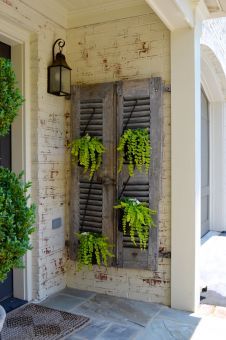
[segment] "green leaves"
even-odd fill
[[[149,135],[147,129],[134,129],[136,130],[127,129],[123,134],[120,139],[117,149],[120,153],[119,160],[119,173],[122,169],[123,163],[126,159],[129,162],[128,167],[129,175],[133,177],[135,167],[141,172],[144,166],[147,173],[150,165],[150,158],[151,148]]]
[[[108,238],[99,234],[91,232],[82,232],[76,234],[79,240],[78,257],[78,268],[81,269],[83,265],[87,265],[91,270],[93,262],[94,261],[96,260],[96,263],[100,266],[102,262],[107,268],[107,262],[109,257],[114,257],[110,250],[113,246],[109,244],[108,239]]]
[[[138,201],[137,199],[127,198],[121,200],[118,205],[113,208],[122,209],[123,213],[122,222],[123,230],[123,234],[126,235],[129,228],[129,232],[131,239],[135,246],[136,244],[135,237],[137,236],[139,239],[141,249],[145,249],[147,247],[147,243],[149,238],[149,231],[150,227],[154,227],[155,225],[153,220],[151,216],[157,213],[146,206],[147,205]]]
[[[14,71],[13,72],[11,61],[7,59],[0,58],[0,135],[3,136],[7,135],[9,131],[11,125],[18,112],[18,111],[22,104],[24,100],[18,88],[17,89],[17,84]]]
[[[31,248],[29,239],[29,235],[35,230],[32,225],[35,221],[35,205],[28,206],[28,199],[30,197],[26,195],[28,189],[31,185],[31,183],[23,183],[22,179],[23,173],[18,176],[14,173],[7,169],[0,167],[0,281],[3,281],[10,270],[15,267],[23,267],[22,256]]]
[[[102,155],[105,151],[105,149],[102,143],[98,138],[89,136],[87,133],[86,135],[82,137],[71,142],[72,143],[68,146],[71,147],[71,153],[73,161],[76,162],[80,163],[80,165],[84,167],[84,173],[86,173],[90,169],[90,173],[89,178],[91,179],[93,175],[99,168],[102,162]]]

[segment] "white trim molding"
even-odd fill
[[[176,29],[188,27],[193,27],[194,21],[192,8],[191,4],[189,4],[188,0],[179,1],[175,0],[168,1],[164,0],[145,0],[147,3],[155,12],[165,24],[168,28],[171,32],[172,31]]]
[[[226,157],[224,143],[225,145],[225,132],[224,134],[225,126],[224,117],[226,112],[226,108],[224,102],[210,102],[209,106],[210,126],[210,230],[217,231],[221,231],[226,230],[225,198],[224,192],[225,190],[225,182],[224,178],[225,171],[224,158]]]
[[[183,28],[194,27],[197,21],[201,21],[207,19],[209,16],[209,12],[204,1],[204,0],[195,1],[181,0],[145,0],[149,6],[150,6],[166,25],[170,31],[174,31],[174,30]]]
[[[30,60],[30,32],[21,27],[17,24],[9,20],[7,21],[0,16],[0,40],[11,46],[11,56],[20,89],[23,95],[26,99],[21,111],[13,123],[12,128],[12,170],[18,173],[23,169],[25,173],[25,180],[28,181],[31,179],[30,145],[31,145],[29,132],[30,130],[30,118],[29,114],[30,110],[30,94],[29,96],[30,80],[29,68]],[[14,284],[13,293],[15,297],[26,300],[32,300],[32,261],[31,252],[29,251],[24,257],[25,269],[20,270],[15,268],[13,271]]]

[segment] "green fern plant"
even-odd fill
[[[0,136],[4,136],[8,134],[12,123],[17,114],[19,109],[23,103],[24,99],[21,94],[19,88],[18,90],[17,85],[15,73],[12,68],[12,65],[10,60],[4,58],[0,58]]]
[[[86,134],[86,135],[80,138],[76,139],[70,143],[72,159],[73,161],[78,163],[82,166],[84,167],[84,173],[86,173],[90,169],[90,173],[89,178],[91,179],[93,175],[99,168],[102,162],[102,156],[105,151],[105,149],[102,143],[98,138],[94,137],[92,137],[88,134]]]
[[[156,214],[156,211],[151,210],[146,203],[142,203],[136,199],[127,198],[120,200],[119,204],[113,207],[117,209],[121,209],[123,215],[122,220],[123,234],[126,235],[129,228],[130,238],[134,245],[136,245],[135,237],[138,236],[141,249],[146,249],[149,236],[149,231],[150,227],[154,227],[155,225],[152,216]]]
[[[97,233],[91,232],[81,232],[76,234],[79,240],[78,253],[78,258],[77,256],[78,264],[78,269],[82,269],[82,266],[88,266],[90,270],[92,268],[93,260],[95,260],[99,267],[102,263],[107,267],[108,258],[115,257],[111,251],[113,247],[109,242],[107,237]]]
[[[151,148],[149,134],[147,129],[134,129],[136,130],[127,129],[123,134],[120,139],[117,149],[120,153],[119,160],[119,173],[122,169],[124,161],[128,161],[128,167],[129,175],[133,177],[134,173],[135,167],[141,172],[144,166],[147,174],[150,166],[150,160]]]

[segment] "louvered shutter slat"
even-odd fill
[[[101,233],[109,237],[110,242],[112,242],[113,236],[113,202],[114,198],[112,186],[113,182],[113,170],[109,165],[113,156],[113,117],[113,84],[83,86],[73,86],[72,91],[72,138],[78,138],[87,133],[93,137],[97,137],[101,139],[106,149],[101,168],[94,176],[91,183],[88,174],[84,174],[84,169],[78,166],[72,166],[71,197],[71,217],[70,240],[70,257],[74,259],[77,246],[77,239],[74,234],[79,231]],[[106,178],[110,180],[111,185],[106,190]],[[108,124],[111,124],[111,130],[109,130]]]
[[[120,195],[123,189],[123,197],[137,198],[139,201],[148,203],[151,209],[158,211],[160,194],[161,159],[162,141],[162,125],[161,121],[162,99],[162,84],[160,78],[152,78],[150,81],[149,79],[134,81],[125,81],[118,83],[118,126],[118,141],[124,130],[127,129],[147,128],[150,135],[152,148],[151,161],[151,166],[148,174],[140,173],[136,170],[133,177],[128,178],[127,162],[123,165],[122,173],[118,177],[118,195]],[[146,251],[141,251],[139,245],[139,239],[135,236],[136,245],[131,242],[129,234],[124,236],[120,228],[118,234],[118,262],[119,266],[133,268],[140,268],[156,270],[158,258],[158,213],[154,218],[156,224],[156,228],[151,228],[148,247]]]

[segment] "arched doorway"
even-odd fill
[[[226,233],[223,232],[226,230],[226,220],[225,199],[226,195],[224,167],[226,152],[226,145],[224,136],[226,127],[224,123],[224,118],[226,111],[224,93],[223,89],[225,88],[226,82],[224,71],[218,59],[212,50],[207,45],[202,45],[202,57],[201,61],[202,69],[202,85],[203,89],[202,96],[202,207],[201,216],[202,228],[200,272],[201,282],[204,289],[201,293],[201,303],[212,305],[217,305],[226,306],[226,270],[224,270],[224,259],[226,255]]]

